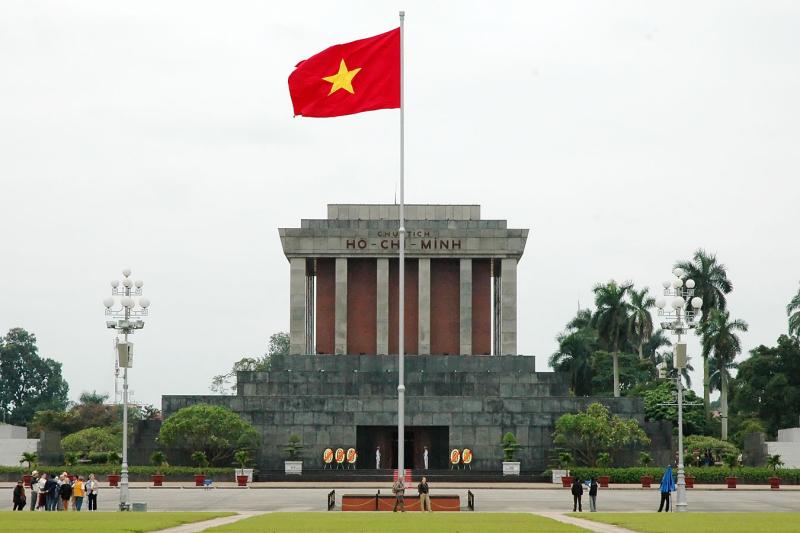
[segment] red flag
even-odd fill
[[[335,45],[299,63],[289,77],[288,82],[295,115],[311,117],[333,117],[380,109],[400,108],[400,28],[382,34],[350,43]]]

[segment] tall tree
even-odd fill
[[[663,329],[657,329],[650,337],[643,347],[644,351],[644,356],[652,362],[654,366],[661,362],[661,356],[659,351],[663,348],[668,348],[672,346],[672,342]]]
[[[700,324],[700,333],[702,337],[702,354],[706,361],[713,356],[719,376],[720,386],[720,397],[722,420],[722,439],[727,441],[728,405],[728,386],[730,377],[728,371],[733,363],[735,358],[741,351],[741,344],[736,332],[745,332],[749,329],[747,323],[740,319],[731,320],[729,312],[716,310],[711,311],[706,320]]]
[[[631,312],[629,320],[629,324],[631,339],[638,344],[638,348],[639,360],[644,359],[644,345],[653,333],[653,321],[650,311],[655,305],[655,299],[649,295],[649,289],[646,287],[638,291],[632,288],[629,293]]]
[[[39,356],[35,336],[21,328],[12,328],[0,341],[0,413],[3,421],[14,424],[25,425],[31,420],[35,412],[42,409],[53,409],[62,410],[66,408],[68,401],[68,386],[61,373],[61,363]]]
[[[275,355],[288,355],[289,351],[289,335],[285,332],[278,332],[270,336],[269,340],[267,353],[260,357],[244,357],[234,363],[232,368],[229,372],[222,374],[213,376],[210,388],[212,392],[223,394],[230,392],[235,394],[236,390],[235,378],[238,371],[268,371],[270,367],[271,357]]]
[[[592,394],[592,359],[596,346],[596,337],[591,329],[585,329],[563,334],[558,337],[559,347],[557,351],[550,356],[549,365],[556,371],[565,373],[569,375],[570,387],[576,396],[586,396]]]
[[[612,280],[605,284],[598,284],[594,288],[596,311],[592,318],[591,325],[597,329],[600,340],[605,343],[612,355],[613,367],[614,397],[620,397],[619,376],[619,349],[626,337],[630,312],[630,306],[625,297],[632,288],[632,284],[626,282],[621,285]]]
[[[787,306],[788,324],[788,331],[791,336],[800,337],[800,288],[797,293],[791,300]]]
[[[675,266],[684,270],[687,279],[692,279],[695,283],[694,294],[703,299],[703,305],[701,309],[701,323],[706,321],[711,311],[715,309],[724,311],[726,307],[726,295],[732,291],[733,286],[727,275],[727,268],[716,260],[716,255],[699,248],[694,254],[691,260],[676,262]],[[710,412],[709,387],[709,371],[708,356],[703,355],[703,375],[704,403],[707,417]]]
[[[579,309],[576,314],[574,318],[570,320],[567,324],[567,331],[576,331],[585,329],[591,327],[592,313],[591,309]]]

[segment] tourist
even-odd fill
[[[596,480],[596,477],[592,476],[586,483],[589,490],[590,506],[590,512],[596,512],[596,500],[598,489],[598,484]]]
[[[396,499],[394,507],[393,512],[397,512],[399,505],[401,512],[405,512],[404,503],[404,497],[405,485],[403,480],[403,476],[399,474],[397,479],[393,485],[392,490],[395,495]]]
[[[31,477],[31,481],[30,485],[31,487],[31,491],[30,510],[33,511],[35,510],[38,502],[38,486],[39,474],[37,470],[33,470]]]
[[[39,478],[37,483],[37,487],[38,497],[36,504],[36,509],[46,508],[46,492],[45,488],[47,479],[47,474],[43,473]]]
[[[79,476],[75,481],[73,485],[73,509],[77,511],[81,510],[84,497],[84,481],[83,476]]]
[[[582,512],[582,508],[581,499],[583,492],[582,484],[576,476],[571,487],[571,492],[573,496],[573,512]]]
[[[13,491],[13,511],[22,511],[26,506],[26,497],[25,492],[24,485],[22,480],[19,480]]]
[[[57,498],[56,492],[58,488],[57,478],[55,474],[46,475],[46,481],[44,489],[45,493],[45,511],[52,511],[56,510]]]
[[[423,457],[424,469],[428,471],[429,461],[429,454],[427,446],[424,446]]]
[[[660,490],[661,498],[658,512],[662,512],[666,504],[665,512],[670,512],[670,506],[671,492],[675,491],[675,485],[672,473],[672,467],[670,464],[666,469],[660,484]]]
[[[418,485],[418,489],[420,504],[420,510],[423,512],[432,512],[432,509],[429,491],[429,486],[426,477],[423,477]]]
[[[61,484],[59,487],[59,494],[62,504],[64,511],[68,511],[69,507],[69,503],[73,492],[73,489],[68,477],[64,474],[62,474],[61,479]]]
[[[95,474],[90,474],[88,479],[84,485],[84,492],[86,495],[88,502],[88,511],[97,511],[97,505],[98,483],[96,479]]]

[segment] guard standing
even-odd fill
[[[423,456],[424,468],[426,470],[428,470],[429,466],[429,454],[427,446],[424,446]]]

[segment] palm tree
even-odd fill
[[[674,378],[677,376],[675,367],[674,366],[674,353],[670,351],[656,354],[657,365],[661,363],[665,364],[668,377]],[[687,362],[685,367],[681,369],[681,374],[683,381],[685,384],[685,389],[690,389],[692,383],[691,378],[691,374],[694,370],[694,366]]]
[[[613,369],[614,397],[620,397],[619,376],[619,362],[618,358],[620,345],[625,341],[628,328],[630,305],[625,298],[626,294],[631,290],[632,284],[628,282],[619,285],[612,280],[605,284],[598,284],[594,288],[596,311],[592,318],[591,325],[596,328],[600,339],[610,350],[612,355]]]
[[[695,283],[694,294],[702,299],[703,303],[701,310],[701,323],[706,321],[711,311],[715,309],[724,311],[726,307],[726,295],[733,290],[732,282],[728,279],[726,267],[717,261],[715,254],[698,249],[691,260],[676,262],[675,267],[683,269],[686,274],[686,279],[692,279]],[[707,355],[703,355],[703,377],[704,403],[707,417],[710,413],[709,408],[710,404],[709,395],[709,367]]]
[[[559,347],[557,351],[550,356],[549,364],[555,371],[569,373],[570,387],[576,396],[586,396],[592,393],[592,357],[596,348],[596,336],[592,331],[583,330],[574,332],[563,334],[558,337]]]
[[[797,293],[790,301],[786,308],[787,312],[789,325],[789,334],[800,338],[800,288]]]
[[[592,317],[592,313],[590,309],[579,309],[576,314],[576,316],[567,323],[567,329],[571,331],[575,331],[584,329],[590,326]]]
[[[660,361],[660,355],[658,352],[661,348],[672,347],[673,343],[672,342],[663,329],[658,329],[651,335],[643,347],[644,356],[652,362],[655,367]]]
[[[722,421],[722,427],[721,436],[723,440],[727,440],[728,406],[727,402],[728,394],[728,386],[730,378],[729,370],[735,367],[734,359],[741,351],[741,344],[736,332],[745,332],[749,329],[747,323],[741,319],[731,320],[730,313],[726,311],[712,310],[706,321],[700,324],[699,329],[702,336],[702,351],[705,362],[711,358],[715,365],[716,382],[721,393],[720,398]]]
[[[655,304],[655,299],[649,295],[649,289],[646,287],[638,291],[631,288],[629,295],[630,299],[631,313],[629,321],[629,326],[632,339],[638,343],[638,352],[640,360],[644,359],[643,347],[653,332],[653,322],[650,310]]]

